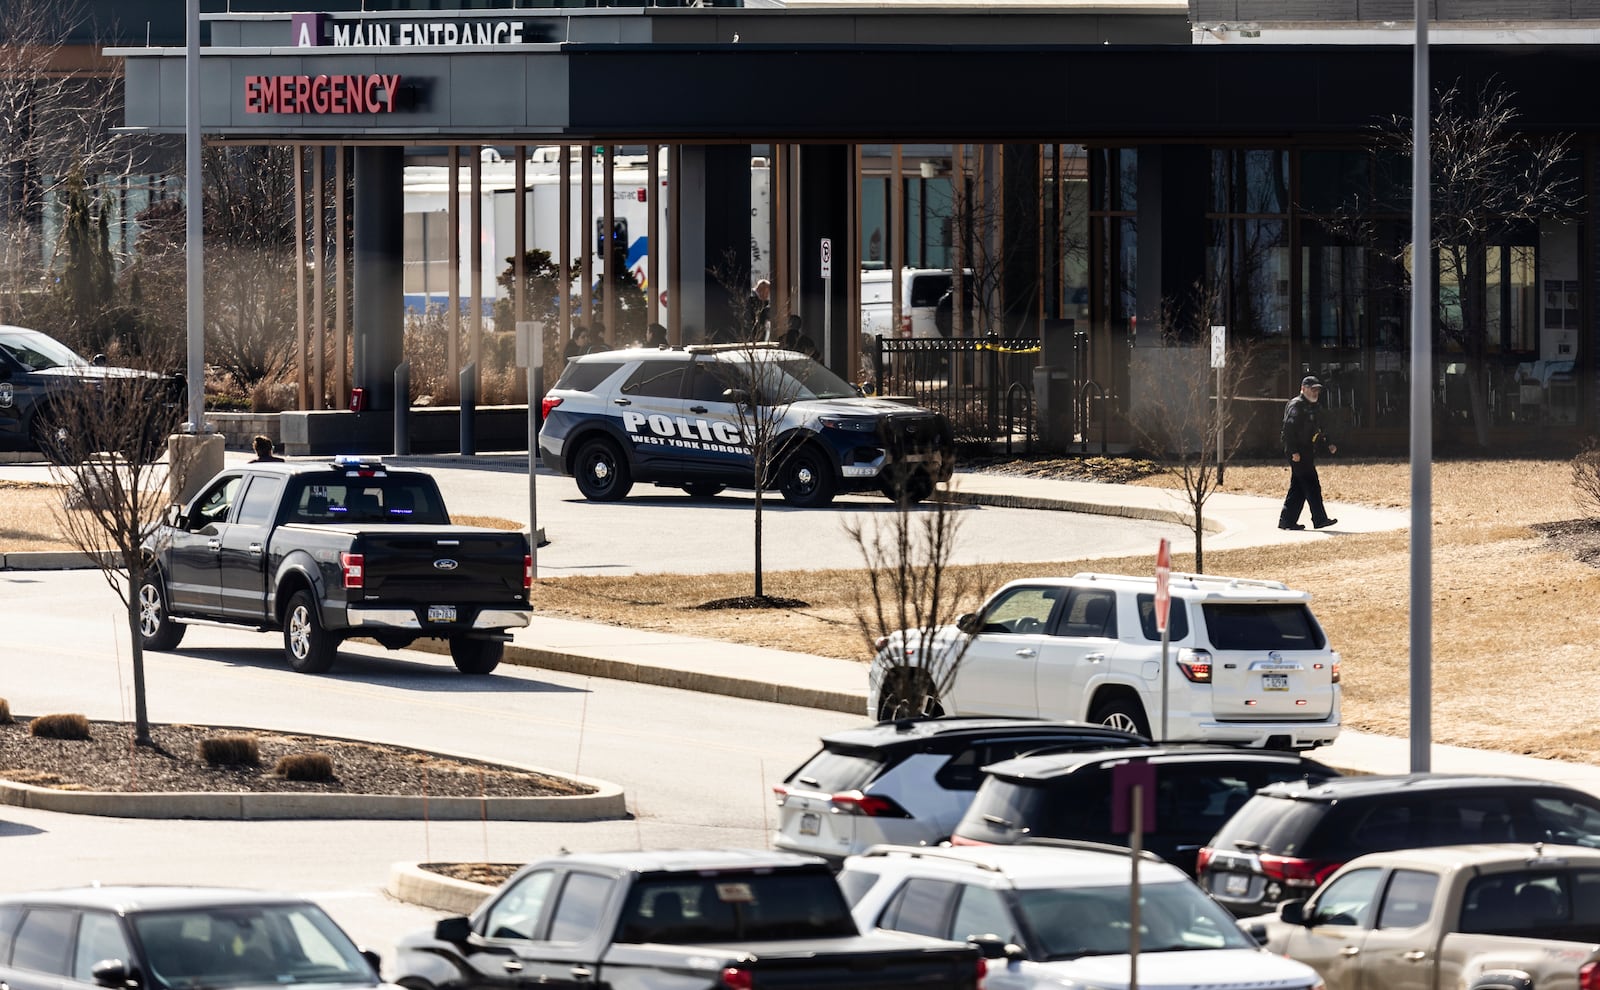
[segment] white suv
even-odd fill
[[[1094,721],[1162,740],[1220,742],[1303,751],[1333,742],[1340,730],[1340,660],[1309,608],[1310,595],[1279,582],[1203,575],[1172,575],[1170,582],[1170,625],[1165,678],[1162,665],[1163,649],[1154,616],[1155,578],[1082,572],[1073,576],[1016,580],[1002,587],[978,612],[958,617],[956,624],[928,632],[906,629],[882,639],[869,676],[868,712],[881,720],[912,714],[1023,716]]]
[[[1133,864],[1130,851],[1086,843],[1002,847],[933,848],[880,847],[846,860],[838,878],[861,931],[888,930],[944,939],[977,940],[1000,957],[989,964],[985,984],[988,990],[1081,987],[1121,990],[1133,984],[1130,884]],[[1138,986],[1199,990],[1321,990],[1323,983],[1311,967],[1262,950],[1224,910],[1174,867],[1147,853],[1140,862]]]

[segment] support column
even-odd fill
[[[366,390],[369,410],[393,410],[396,403],[392,371],[403,359],[404,302],[403,297],[403,153],[400,147],[362,146],[355,149],[354,262],[356,359],[353,384]]]
[[[349,193],[347,163],[349,149],[343,144],[334,146],[335,254],[335,318],[332,395],[334,409],[346,408],[348,403],[348,384],[347,363],[350,350],[348,328],[350,309],[349,261],[346,231],[346,211]]]
[[[1039,145],[1006,145],[998,149],[1003,161],[999,176],[1002,214],[1007,219],[1001,266],[1002,289],[1003,335],[1011,337],[1030,337],[1039,335],[1039,291],[1043,277],[1040,262],[1040,226],[1043,201],[1040,188]]]
[[[306,295],[307,256],[305,166],[305,147],[295,144],[291,149],[294,165],[294,177],[296,248],[296,410],[306,410],[310,408],[307,358],[308,338]]]
[[[682,180],[678,183],[680,208],[681,276],[685,306],[678,310],[687,325],[703,330],[707,339],[714,339],[719,333],[730,340],[739,339],[748,328],[738,325],[747,294],[752,290],[750,238],[750,145],[743,145],[685,146],[682,151]]]
[[[857,365],[859,348],[859,305],[854,320],[850,320],[852,292],[843,290],[844,285],[854,285],[859,279],[859,254],[850,249],[859,241],[851,216],[858,187],[854,179],[855,145],[802,145],[795,193],[799,196],[796,262],[799,310],[805,314],[805,328],[829,361],[830,369],[849,378]],[[832,245],[834,290],[831,297],[832,310],[825,320],[824,286],[821,277],[821,239],[829,238]],[[824,343],[824,322],[829,326],[829,335]]]
[[[312,242],[312,269],[314,273],[311,339],[309,343],[313,356],[311,409],[325,409],[326,385],[324,361],[326,346],[326,324],[324,302],[326,279],[326,266],[325,147],[318,145],[311,148],[313,164],[312,172],[313,202],[311,230]]]

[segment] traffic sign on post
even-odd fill
[[[1169,539],[1161,538],[1159,546],[1156,567],[1156,589],[1154,603],[1157,632],[1167,632],[1170,603],[1169,581],[1171,571]]]
[[[820,277],[826,279],[831,278],[831,239],[826,237],[821,239],[820,244]]]
[[[1220,369],[1226,366],[1226,326],[1211,326],[1211,359],[1210,364],[1213,369]]]

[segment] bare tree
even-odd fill
[[[937,497],[919,505],[901,498],[890,513],[870,515],[871,524],[856,518],[845,522],[845,529],[863,556],[867,587],[854,606],[859,628],[876,657],[870,675],[878,686],[880,702],[876,717],[881,720],[943,714],[942,700],[949,695],[976,624],[975,618],[954,626],[957,610],[975,606],[985,584],[980,568],[950,567],[961,519],[955,502]]]
[[[60,531],[74,547],[92,556],[126,609],[132,660],[136,743],[151,745],[143,661],[145,641],[175,645],[183,629],[167,616],[165,591],[142,543],[170,500],[167,489],[172,472],[183,473],[188,466],[163,459],[165,439],[182,417],[184,394],[181,380],[150,374],[125,373],[87,379],[64,388],[55,403],[63,426],[51,444],[52,474],[65,490],[64,504],[55,514]]]
[[[1129,414],[1130,425],[1166,473],[1181,483],[1190,512],[1190,527],[1194,538],[1195,572],[1204,573],[1204,512],[1207,501],[1221,487],[1226,465],[1239,450],[1249,421],[1240,400],[1243,384],[1251,378],[1257,348],[1247,342],[1230,341],[1222,368],[1212,368],[1210,347],[1184,344],[1181,338],[1197,339],[1200,333],[1181,334],[1175,307],[1167,306],[1163,315],[1162,338],[1163,388],[1146,393]],[[1213,313],[1215,306],[1204,300],[1191,314]]]
[[[1479,448],[1488,444],[1487,357],[1490,351],[1490,306],[1494,304],[1486,282],[1486,251],[1541,219],[1571,215],[1577,204],[1575,170],[1570,170],[1570,135],[1531,135],[1515,130],[1518,115],[1509,92],[1493,78],[1474,92],[1466,92],[1459,82],[1437,93],[1430,129],[1432,238],[1429,252],[1437,258],[1441,304],[1434,307],[1436,327],[1445,340],[1458,346],[1466,359],[1469,408]],[[1377,125],[1376,146],[1402,163],[1411,159],[1412,120],[1396,115]],[[1376,246],[1373,218],[1361,203],[1340,213],[1331,223],[1336,229]],[[1414,257],[1411,244],[1404,243],[1397,252],[1383,252],[1408,282]],[[1406,211],[1406,203],[1376,203],[1375,211]],[[1458,295],[1455,305],[1447,305],[1452,288]]]
[[[89,9],[82,0],[10,0],[0,32],[0,322],[20,322],[41,299],[54,258],[47,251],[46,212],[55,179],[79,168],[91,186],[105,174],[121,174],[129,168],[131,144],[113,135],[123,105],[117,73],[109,64],[100,72],[69,71],[66,39],[88,23]]]

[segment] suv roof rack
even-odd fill
[[[749,341],[751,342],[706,344],[695,344],[683,346],[684,351],[692,354],[748,351],[753,349],[776,350],[780,349],[778,342],[768,341]]]
[[[1004,869],[1000,864],[952,852],[948,845],[919,847],[888,845],[874,845],[859,855],[869,857],[886,857],[892,855],[903,855],[910,858],[933,859],[969,866],[989,872],[1003,873]],[[1028,837],[1011,847],[1038,846],[1112,854],[1125,857],[1132,853],[1128,847],[1086,840],[1043,837]],[[1141,850],[1141,860],[1153,862],[1167,862],[1158,855],[1148,850]],[[1004,846],[987,847],[998,852],[1010,847]],[[963,849],[981,848],[968,846]]]
[[[1288,585],[1282,581],[1175,572],[1170,576],[1172,581],[1184,581],[1194,585],[1212,585],[1224,587],[1256,587],[1273,590],[1289,590]],[[1114,580],[1153,581],[1155,577],[1097,572],[1078,572],[1073,575],[1073,579],[1098,580]]]

